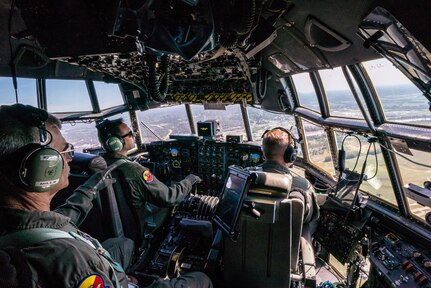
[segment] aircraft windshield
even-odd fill
[[[147,143],[154,141],[165,140],[169,139],[169,135],[188,134],[190,136],[191,132],[184,104],[179,106],[164,107],[142,111],[137,113],[139,121],[145,124],[139,123],[142,134],[142,142]],[[154,134],[145,126],[146,124],[154,133]]]
[[[428,100],[423,96],[421,91],[403,74],[387,60],[385,58],[362,63],[374,84],[384,109],[386,120],[393,122],[424,125],[431,126],[431,115],[429,108]]]
[[[330,69],[318,71],[320,76],[328,99],[331,116],[335,116],[351,118],[356,118],[363,119],[364,117],[361,112],[359,108],[341,68]]]
[[[409,149],[412,155],[406,154],[408,153],[396,154],[396,155],[402,178],[404,184],[414,184],[423,188],[425,181],[431,181],[431,166],[429,165],[431,162],[431,157],[429,152],[425,152],[414,149]],[[407,195],[406,194],[411,213],[424,221],[426,213],[431,212],[430,208],[421,205]],[[424,166],[419,164],[424,164]]]
[[[93,81],[94,85],[99,104],[101,110],[120,105],[124,105],[124,101],[120,90],[118,85],[116,84],[111,84],[98,81]]]
[[[81,80],[76,81],[64,80],[50,80],[46,82],[47,106],[49,112],[53,113],[60,112],[66,112],[89,111],[93,110],[85,81]]]
[[[328,172],[328,173],[335,176],[335,170],[331,154],[327,136],[325,131],[322,127],[315,125],[308,121],[303,121],[304,131],[305,132],[308,155],[311,162],[312,162],[317,166]]]
[[[395,206],[397,206],[395,195],[383,157],[382,152],[379,145],[376,143],[374,151],[374,146],[371,147],[367,160],[367,166],[366,164],[365,174],[368,180],[362,182],[360,189],[369,194]],[[342,146],[346,154],[345,159],[345,167],[351,171],[354,171],[360,173],[370,144],[365,137],[360,135],[348,136],[346,138],[347,133],[336,132],[337,145],[340,149]]]
[[[264,132],[268,129],[281,126],[287,129],[290,129],[295,126],[295,124],[293,116],[282,113],[277,113],[251,107],[246,107],[249,115],[250,124],[254,140],[252,144],[261,145],[261,137]],[[295,127],[290,131],[292,131],[297,138],[299,138]]]
[[[300,101],[300,105],[313,110],[320,113],[320,109],[315,90],[310,78],[309,73],[300,73],[302,74],[291,75]]]
[[[37,102],[36,81],[33,79],[17,78],[18,90],[18,98],[19,102],[24,104],[29,105],[37,106]],[[1,104],[5,104],[8,105],[16,103],[15,94],[13,85],[12,78],[0,77],[0,86]]]
[[[209,120],[218,120],[220,125],[220,131],[224,137],[224,140],[226,135],[242,135],[244,140],[246,137],[243,118],[241,113],[239,104],[234,105],[228,105],[224,108],[227,110],[205,110],[202,105],[192,105],[192,111],[195,122]]]

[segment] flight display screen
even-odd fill
[[[229,170],[229,174],[226,180],[222,195],[214,217],[214,221],[225,234],[233,240],[235,239],[236,233],[235,229],[236,225],[246,193],[250,183],[250,173],[241,169],[230,167]]]

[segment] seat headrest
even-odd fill
[[[292,186],[292,178],[291,176],[287,174],[282,174],[269,172],[257,171],[252,172],[255,173],[257,177],[256,176],[255,184],[258,186],[265,186],[273,188],[282,189],[287,190],[285,191],[290,191]]]
[[[99,171],[107,168],[107,164],[105,160],[102,156],[87,153],[75,152],[73,159],[69,164],[71,173],[89,175]]]

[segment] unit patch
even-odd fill
[[[104,280],[103,279],[100,275],[96,274],[94,274],[89,276],[88,276],[82,280],[78,288],[109,288],[109,286],[105,286]]]
[[[153,181],[153,177],[152,173],[148,170],[145,170],[143,173],[143,178],[146,183],[151,183]]]

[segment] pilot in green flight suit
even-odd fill
[[[107,153],[103,155],[108,165],[115,163],[122,162],[122,164],[114,170],[120,174],[120,180],[127,184],[121,187],[126,187],[127,193],[132,205],[135,209],[139,218],[142,232],[146,230],[147,220],[150,216],[145,208],[147,202],[160,207],[170,207],[181,202],[190,192],[194,184],[201,180],[198,176],[191,174],[184,179],[169,186],[165,185],[154,176],[149,169],[135,162],[128,160],[127,156],[128,152],[135,147],[133,134],[129,127],[120,119],[114,120],[105,120],[97,125],[99,139]],[[211,281],[204,273],[198,272],[191,272],[167,281],[160,278],[148,287],[212,287]]]
[[[56,118],[42,110],[20,104],[0,107],[0,247],[13,247],[21,249],[30,268],[33,287],[93,287],[128,287],[127,277],[119,265],[115,263],[97,241],[79,230],[74,224],[83,220],[89,210],[96,191],[107,186],[103,171],[94,175],[85,183],[77,189],[65,205],[56,211],[50,211],[50,203],[53,196],[62,189],[68,186],[69,163],[72,159],[71,148],[60,132],[61,124]],[[43,131],[49,131],[49,149],[39,146],[43,139]]]
[[[133,134],[129,127],[120,119],[114,120],[105,120],[97,125],[99,139],[107,153],[103,155],[108,165],[110,165],[121,159],[125,161],[115,171],[119,172],[121,177],[120,181],[127,183],[125,186],[132,205],[137,213],[141,223],[141,231],[144,232],[147,224],[147,220],[150,216],[144,205],[148,202],[159,207],[171,207],[181,202],[185,196],[189,194],[194,184],[201,180],[198,176],[191,174],[184,179],[169,186],[160,181],[153,175],[149,169],[135,162],[130,161],[127,156],[129,151],[135,147]]]

